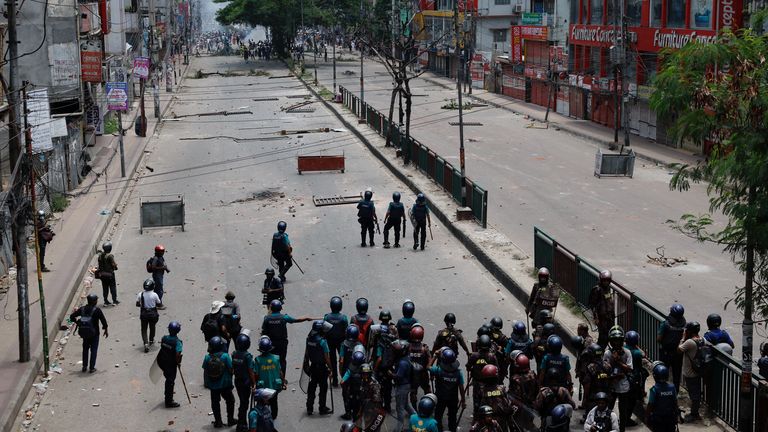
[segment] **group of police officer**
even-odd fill
[[[406,210],[404,205],[401,201],[401,195],[398,191],[392,194],[392,200],[389,204],[384,219],[384,248],[390,248],[389,237],[389,230],[394,228],[394,248],[400,248],[401,228],[404,237],[406,230]],[[362,199],[357,206],[358,211],[357,215],[361,228],[361,247],[374,246],[374,228],[379,231],[379,223],[374,203],[372,199],[374,193],[370,190],[366,190]],[[414,241],[413,250],[425,249],[426,239],[426,230],[431,227],[430,211],[424,193],[419,193],[414,204],[408,214],[413,226],[413,237]],[[366,236],[369,240],[366,245]]]

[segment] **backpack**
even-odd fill
[[[714,356],[711,345],[704,343],[706,342],[702,339],[695,341],[697,348],[696,355],[692,358],[689,357],[692,369],[702,378],[706,378],[711,375],[714,363]]]
[[[207,314],[202,326],[202,330],[205,336],[206,340],[207,340],[214,336],[218,335],[219,330],[218,321],[218,314],[212,314]]]
[[[240,323],[240,317],[235,318],[234,311],[234,306],[228,305],[222,306],[222,314],[224,318],[224,323],[228,333],[234,337],[240,334],[242,327]]]
[[[271,247],[274,255],[283,256],[288,254],[288,248],[285,242],[284,235],[283,233],[278,232],[273,235]]]
[[[90,310],[90,314],[86,315],[87,314],[83,313],[78,321],[78,334],[81,338],[86,339],[91,339],[97,336],[96,328],[93,322],[93,315],[95,311],[95,306]],[[85,307],[83,307],[82,311],[85,312]]]
[[[224,374],[225,366],[224,362],[219,355],[212,354],[206,368],[206,374],[210,380],[217,380],[221,378]]]
[[[153,273],[153,271],[151,267],[153,265],[153,261],[154,257],[152,257],[148,259],[146,263],[146,271],[149,273]]]

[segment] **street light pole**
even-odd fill
[[[364,54],[362,45],[358,43],[358,47],[360,50],[360,107],[361,107],[360,111],[363,119],[366,119],[366,114],[363,108],[365,103],[364,88]],[[364,16],[364,0],[361,0],[360,5],[360,17],[361,27],[363,22]]]
[[[462,207],[466,207],[467,203],[466,192],[465,153],[464,146],[463,104],[462,97],[462,78],[464,67],[464,60],[460,52],[458,13],[458,0],[454,0],[454,33],[455,41],[454,52],[457,62],[457,86],[458,100],[459,122],[460,166]]]

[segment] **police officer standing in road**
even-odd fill
[[[282,302],[284,301],[284,286],[281,279],[275,277],[275,272],[274,268],[270,267],[265,270],[265,278],[262,289],[263,299],[262,304],[268,307],[271,304],[272,300],[278,300]]]
[[[469,357],[466,367],[470,378],[473,382],[472,388],[473,392],[473,409],[476,414],[480,406],[480,384],[483,380],[482,373],[483,368],[487,365],[496,365],[497,361],[495,353],[492,347],[492,341],[488,335],[481,335],[475,343],[477,351],[472,353]]]
[[[312,329],[309,334],[306,341],[306,349],[303,364],[303,370],[309,377],[306,406],[308,415],[312,415],[314,406],[315,392],[319,389],[319,414],[324,415],[331,413],[331,409],[327,407],[326,402],[328,390],[329,377],[332,367],[329,352],[329,347],[324,337],[324,333],[326,329],[325,322],[321,320],[317,320],[313,322]]]
[[[377,381],[379,382],[381,390],[382,406],[387,411],[391,411],[391,403],[392,389],[393,385],[391,372],[395,361],[394,352],[392,344],[398,337],[393,333],[390,325],[385,324],[381,324],[377,327],[379,332],[376,338],[376,344],[374,348],[373,363],[373,367]]]
[[[403,235],[405,235],[405,209],[403,203],[400,202],[401,196],[400,192],[394,192],[392,196],[393,200],[389,205],[384,220],[384,248],[390,248],[389,237],[389,229],[394,228],[395,241],[394,245],[395,249],[400,247],[399,243],[401,231],[401,224],[403,229]]]
[[[286,389],[285,375],[284,370],[279,367],[280,358],[276,355],[271,353],[273,349],[272,342],[268,336],[262,336],[259,341],[258,350],[261,354],[254,359],[257,373],[256,380],[256,387],[271,389],[279,392]],[[278,398],[276,392],[269,400],[271,414],[273,419],[276,419],[278,415]]]
[[[611,289],[612,275],[609,270],[602,270],[599,275],[599,282],[591,290],[588,301],[588,306],[591,310],[595,324],[598,328],[599,333],[598,342],[601,346],[606,347],[608,343],[608,335],[615,322],[615,302],[613,290]]]
[[[87,297],[87,304],[75,310],[70,316],[70,321],[75,322],[78,327],[78,334],[83,339],[82,352],[82,372],[86,372],[87,367],[90,373],[96,372],[95,364],[97,356],[99,343],[99,322],[103,327],[104,338],[108,338],[108,325],[105,317],[101,309],[97,307],[98,296],[90,293]]]
[[[540,372],[538,377],[540,385],[544,385],[544,381],[546,373],[549,369],[556,369],[558,377],[561,377],[561,381],[557,383],[560,387],[566,387],[571,393],[573,389],[570,360],[568,356],[562,354],[562,349],[563,345],[560,337],[556,335],[550,335],[547,340],[547,352],[542,359]]]
[[[584,395],[581,406],[584,411],[583,417],[585,421],[588,412],[596,405],[596,395],[601,392],[608,393],[611,389],[611,369],[609,364],[603,358],[605,349],[596,343],[593,343],[587,347],[584,356],[584,361],[587,363],[585,367],[583,376],[581,378],[581,383],[583,386]]]
[[[154,249],[154,256],[149,259],[146,264],[147,271],[152,274],[152,278],[154,282],[154,290],[162,302],[164,293],[164,273],[170,273],[170,271],[165,263],[164,254],[166,250],[162,244],[157,244]],[[165,309],[165,307],[161,305],[160,309]]]
[[[509,365],[504,351],[508,343],[508,337],[502,332],[503,326],[503,322],[502,317],[494,316],[490,321],[491,330],[489,334],[490,337],[495,346],[497,359],[497,363],[499,370],[499,378],[502,383],[507,376],[507,374]]]
[[[686,320],[684,314],[684,307],[680,304],[675,303],[670,308],[670,312],[663,322],[661,323],[657,332],[657,341],[660,345],[660,360],[665,363],[671,372],[676,390],[679,393],[683,357],[677,348],[683,336],[686,324]]]
[[[515,321],[513,324],[513,330],[508,340],[505,350],[505,354],[508,356],[514,351],[520,351],[529,359],[533,358],[532,345],[533,341],[528,334],[526,326],[522,321]]]
[[[109,241],[103,243],[102,250],[99,254],[97,260],[97,266],[96,278],[101,280],[103,291],[104,301],[104,305],[111,305],[108,299],[108,295],[111,293],[113,301],[115,305],[119,304],[116,295],[116,285],[115,272],[118,268],[112,253],[112,243]]]
[[[403,426],[407,425],[410,417],[415,412],[409,400],[409,394],[411,390],[411,384],[412,368],[408,354],[408,347],[405,342],[398,340],[392,344],[395,359],[393,375],[395,394],[397,426],[394,430],[399,431],[403,431]]]
[[[421,250],[424,250],[426,241],[426,233],[427,227],[431,227],[431,218],[429,209],[426,202],[426,198],[424,194],[420,193],[417,196],[416,202],[411,209],[411,214],[413,229],[413,233],[414,243],[413,250],[417,250],[420,244]],[[420,238],[421,243],[418,242]]]
[[[182,342],[178,337],[181,327],[180,323],[176,321],[171,321],[168,326],[168,335],[162,336],[160,344],[160,349],[156,360],[163,373],[165,379],[164,394],[166,408],[178,408],[180,404],[174,401],[174,388],[177,371],[181,363],[183,346]]]
[[[367,313],[369,306],[367,298],[358,298],[356,301],[356,306],[357,314],[353,316],[350,323],[356,325],[359,331],[358,340],[366,347],[368,347],[368,337],[369,329],[373,323],[373,320]]]
[[[52,241],[55,234],[51,228],[46,222],[45,212],[42,210],[38,210],[37,233],[39,249],[40,268],[42,272],[47,272],[51,271],[45,266],[45,256],[47,244]]]
[[[539,314],[542,310],[546,309],[554,313],[559,301],[560,291],[560,285],[550,282],[550,271],[545,267],[541,267],[538,272],[538,282],[534,284],[525,310],[527,315],[531,318],[534,327],[545,324],[539,322]]]
[[[424,333],[424,329],[420,324],[416,324],[410,329],[409,340],[409,354],[411,365],[418,369],[414,371],[415,382],[412,383],[411,400],[412,405],[416,405],[418,389],[421,388],[425,394],[431,392],[428,372],[427,368],[430,362],[430,354],[429,347],[423,343]]]
[[[325,335],[330,352],[332,379],[333,387],[338,386],[338,355],[345,337],[346,330],[349,325],[349,321],[346,315],[341,313],[343,302],[340,297],[335,296],[330,299],[330,305],[331,313],[325,314],[323,320],[331,324],[333,328]]]
[[[459,345],[463,349],[468,357],[470,356],[470,351],[462,334],[462,330],[455,328],[456,320],[455,314],[448,312],[444,317],[445,328],[439,331],[433,345],[432,352],[435,354],[444,347],[450,348],[457,356],[458,354]]]
[[[204,373],[204,379],[205,387],[210,390],[211,400],[211,406],[214,418],[214,427],[219,428],[224,426],[222,420],[220,402],[221,398],[225,399],[227,414],[227,426],[232,426],[236,425],[238,421],[234,416],[235,400],[232,391],[233,386],[232,381],[233,366],[231,357],[225,352],[226,348],[226,344],[222,338],[215,336],[208,341],[208,353],[205,357],[202,366]]]
[[[413,316],[415,312],[415,304],[410,300],[406,300],[402,306],[402,311],[403,317],[398,320],[395,326],[397,330],[399,338],[403,340],[408,340],[410,336],[410,331],[414,324],[418,323],[418,320]]]
[[[247,419],[250,402],[251,391],[256,381],[256,366],[252,355],[248,350],[251,344],[250,336],[243,334],[239,334],[234,340],[235,350],[231,355],[233,366],[235,388],[238,395],[239,402],[238,413],[238,430],[244,430],[247,425]]]
[[[374,227],[378,222],[375,209],[375,206],[372,200],[373,191],[367,190],[364,193],[364,198],[358,203],[357,207],[358,211],[357,215],[361,228],[361,247],[366,247],[366,234],[368,235],[369,243],[372,248],[375,244],[373,239],[374,235]]]
[[[655,382],[649,391],[648,400],[646,407],[646,424],[652,432],[676,432],[679,414],[677,402],[677,392],[674,385],[668,382],[669,378],[669,371],[667,367],[664,363],[657,363],[653,368],[652,372]]]
[[[266,315],[263,320],[261,334],[269,337],[273,348],[273,353],[280,357],[280,361],[281,369],[284,375],[286,371],[286,359],[288,343],[287,324],[299,323],[312,320],[314,318],[306,317],[294,318],[289,315],[280,313],[282,310],[282,303],[278,300],[273,300],[270,305],[271,313]]]
[[[466,409],[464,379],[456,353],[451,348],[443,347],[436,354],[433,358],[430,363],[429,371],[434,381],[437,404],[435,411],[435,418],[438,424],[438,431],[444,431],[442,419],[446,409],[448,412],[448,431],[457,431],[457,415],[459,406]],[[431,365],[435,362],[434,358],[439,358],[437,365]]]
[[[282,283],[286,281],[286,274],[293,264],[292,259],[292,253],[293,249],[288,234],[286,233],[287,225],[286,221],[279,221],[277,225],[277,231],[273,234],[271,246],[271,254],[278,266],[279,273],[279,277]]]

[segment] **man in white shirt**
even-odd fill
[[[620,432],[624,432],[632,415],[633,404],[630,394],[631,386],[627,377],[633,372],[633,361],[631,352],[624,345],[624,330],[619,326],[614,326],[609,333],[609,345],[604,354],[603,360],[610,365],[610,374],[613,382],[612,387],[613,398],[618,401]]]
[[[618,432],[619,426],[618,416],[608,408],[610,397],[604,392],[598,392],[595,397],[597,404],[589,413],[584,424],[584,432]]]
[[[141,334],[144,346],[144,352],[148,353],[150,345],[154,344],[155,332],[155,326],[159,319],[158,307],[162,307],[162,303],[160,298],[154,290],[155,286],[153,279],[146,279],[143,285],[143,291],[138,293],[136,302],[136,306],[140,308]],[[147,338],[147,330],[149,327],[149,338]]]

